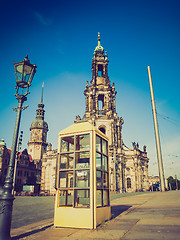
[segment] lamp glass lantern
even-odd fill
[[[36,71],[37,66],[35,64],[31,64],[28,58],[28,54],[23,60],[23,61],[16,63],[14,62],[15,71],[16,79],[16,88],[17,90],[16,95],[18,95],[18,89],[21,88],[23,92],[24,87],[25,88],[27,88],[27,92],[24,94],[27,95],[29,93],[28,90],[31,85],[32,80]]]

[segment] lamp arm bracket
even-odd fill
[[[23,107],[22,105],[21,110],[24,110],[28,107],[30,106],[28,105],[24,106]],[[14,108],[13,106],[12,109],[17,112],[19,108],[19,107]]]
[[[24,110],[30,106],[28,105],[24,106],[23,105],[22,110]]]

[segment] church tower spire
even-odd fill
[[[44,84],[43,82],[41,96],[41,100],[39,104],[38,103],[38,108],[36,111],[36,118],[32,123],[30,128],[31,134],[31,138],[29,142],[28,143],[29,148],[28,152],[32,157],[32,158],[36,163],[40,161],[42,157],[42,156],[44,152],[45,154],[48,143],[46,142],[48,129],[48,125],[46,121],[44,121],[45,110],[44,109],[43,96]]]
[[[98,45],[95,49],[94,51],[94,55],[99,54],[103,54],[104,52],[104,48],[101,46],[100,41],[101,40],[100,37],[100,32],[98,32]]]
[[[44,83],[43,81],[42,88],[41,99],[41,103],[43,103],[43,93]]]
[[[94,55],[92,59],[92,78],[91,83],[87,82],[86,87],[84,94],[86,98],[86,107],[84,119],[92,123],[102,132],[109,138],[109,165],[111,180],[111,190],[114,191],[117,189],[118,182],[117,177],[117,169],[116,171],[117,163],[117,151],[121,149],[123,144],[122,140],[122,136],[121,132],[123,123],[123,119],[118,117],[116,111],[115,99],[116,93],[114,84],[115,83],[111,84],[108,74],[108,63],[109,63],[108,59],[107,52],[104,53],[104,49],[101,45],[100,33],[98,33],[98,44],[94,51]]]
[[[104,49],[101,45],[100,33],[98,33],[98,44],[95,49],[94,52],[94,56],[92,60],[92,79],[89,86],[89,83],[87,83],[86,88],[84,92],[84,94],[86,97],[86,110],[85,115],[86,119],[96,118],[110,118],[116,113],[115,100],[116,90],[115,92],[114,82],[112,86],[111,86],[108,74],[108,65],[109,61],[108,60],[107,53],[106,51],[104,55]]]
[[[45,113],[43,101],[43,94],[44,82],[42,85],[41,100],[39,104],[38,105],[38,109],[36,111],[36,119],[44,120],[44,113]]]

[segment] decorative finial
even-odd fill
[[[41,103],[43,103],[43,94],[44,82],[42,84],[42,90],[41,99]]]
[[[23,61],[28,62],[29,62],[28,55],[29,54],[27,54]]]
[[[98,32],[98,46],[100,46],[100,32]]]
[[[144,152],[146,152],[146,145],[144,145],[143,150],[144,148]]]
[[[101,46],[100,41],[100,32],[98,32],[98,45],[95,49],[94,52],[94,56],[96,56],[96,54],[103,54],[104,52],[104,48]]]

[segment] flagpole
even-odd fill
[[[156,142],[157,156],[158,160],[159,174],[161,186],[161,191],[164,192],[165,190],[165,185],[164,174],[162,158],[161,149],[159,134],[157,118],[155,103],[153,88],[151,74],[150,66],[147,67],[148,71],[149,81],[151,97],[152,109],[154,122],[155,136]]]

